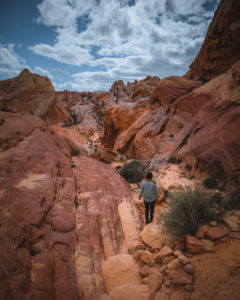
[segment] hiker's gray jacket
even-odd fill
[[[157,186],[154,182],[150,180],[147,180],[142,182],[139,193],[139,198],[140,200],[143,194],[144,201],[147,202],[152,202],[157,199],[158,199],[158,191]]]

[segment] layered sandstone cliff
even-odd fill
[[[204,81],[208,80],[227,71],[234,63],[240,60],[240,11],[240,2],[233,0],[225,0],[220,2],[220,3],[213,19],[209,27],[203,44],[197,57],[191,65],[189,70],[185,76],[186,78],[195,79],[200,79]]]

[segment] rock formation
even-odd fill
[[[231,0],[221,1],[215,13],[215,15],[209,27],[203,44],[198,55],[190,67],[190,69],[185,76],[186,78],[193,79],[197,79],[205,81],[210,79],[225,72],[236,62],[240,60],[240,38],[239,40],[240,32],[240,5],[239,1]]]
[[[181,183],[185,180],[186,184],[195,177],[200,181],[207,173],[215,176],[228,191],[239,187],[240,154],[240,86],[239,1],[223,0],[220,5],[210,26],[202,48],[185,77],[174,76],[162,79],[148,76],[144,79],[125,84],[120,80],[114,83],[109,92],[55,92],[49,79],[33,74],[24,69],[18,77],[0,82],[0,223],[0,299],[84,299],[88,300],[148,299],[151,293],[155,300],[169,296],[166,290],[172,287],[185,286],[184,294],[177,289],[170,289],[175,300],[191,292],[194,299],[200,299],[201,288],[193,292],[193,274],[199,287],[207,282],[203,279],[204,272],[198,260],[193,258],[191,253],[207,252],[214,256],[215,247],[220,249],[225,245],[214,247],[217,239],[239,238],[239,214],[226,216],[224,220],[228,229],[213,225],[204,231],[201,227],[196,237],[187,236],[186,242],[181,241],[173,247],[169,238],[164,236],[159,225],[155,223],[143,228],[141,214],[142,204],[134,200],[129,186],[110,163],[114,161],[120,163],[133,158],[141,160],[147,170],[153,170],[161,190],[161,201],[167,197],[164,188],[171,190],[182,189]],[[239,278],[237,261],[235,266],[228,264],[230,275],[224,273],[223,267],[219,266],[218,272],[235,287],[229,297],[239,295],[235,278]],[[177,174],[165,188],[165,180],[167,170]],[[236,240],[231,242],[234,248],[232,258],[237,259]],[[225,259],[226,252],[223,248],[219,259]],[[194,271],[192,261],[202,272]],[[215,276],[211,283],[221,285]],[[205,298],[213,298],[213,291],[210,296],[204,292]],[[163,186],[158,182],[161,177]],[[113,273],[112,266],[117,266]]]
[[[37,117],[17,113],[1,112],[1,193],[0,197],[1,217],[1,230],[0,234],[1,244],[1,299],[43,298],[87,299],[106,292],[101,271],[101,262],[110,256],[123,252],[131,242],[139,234],[141,227],[141,221],[127,185],[114,169],[102,163],[85,156],[71,157],[72,149],[58,133]]]
[[[39,76],[39,75],[30,73],[28,69],[24,69],[20,74],[20,75],[14,78],[5,80],[0,82],[0,109],[3,111],[19,112],[23,112],[35,115],[42,118],[46,117],[55,107],[56,102],[56,98],[54,89],[50,80],[46,77]]]

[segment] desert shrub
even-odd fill
[[[219,205],[222,201],[222,194],[218,192],[213,195],[211,197],[212,204],[218,204]]]
[[[184,166],[186,170],[191,171],[192,167],[191,165],[187,164]]]
[[[32,256],[34,256],[42,252],[40,251],[42,250],[38,249],[34,248],[36,247],[31,246],[29,250],[29,254]]]
[[[203,180],[203,184],[206,188],[211,189],[213,189],[218,188],[218,184],[216,180],[213,176],[210,175],[208,176]]]
[[[173,237],[182,237],[188,234],[195,235],[200,225],[206,224],[213,220],[221,221],[222,215],[222,211],[216,209],[216,207],[212,204],[211,197],[199,190],[194,190],[188,189],[186,190],[178,191],[169,194],[170,200],[170,204],[168,210],[160,214],[159,222],[162,223],[165,232],[169,235]]]
[[[72,149],[71,154],[72,157],[77,156],[79,156],[81,153],[79,149]]]
[[[209,78],[204,77],[200,77],[199,80],[203,82],[203,84],[207,83],[209,80]]]
[[[220,202],[219,206],[225,210],[236,210],[234,209],[240,210],[240,189],[236,190],[231,193],[224,199]]]
[[[118,169],[119,174],[128,182],[131,183],[138,183],[142,180],[144,176],[144,172],[145,168],[141,163],[141,162],[137,160],[133,160],[128,163],[125,163],[122,168]]]
[[[175,164],[176,162],[176,158],[172,156],[168,159],[168,163],[170,163]]]
[[[169,191],[168,190],[164,190],[164,196],[167,197],[169,196]]]
[[[177,163],[181,163],[182,161],[182,159],[177,159]]]

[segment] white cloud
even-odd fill
[[[24,59],[17,54],[14,49],[15,45],[13,44],[8,44],[7,46],[3,45],[0,44],[0,73],[4,75],[9,77],[18,75],[18,74],[23,68],[27,67]]]
[[[55,60],[59,62],[77,66],[80,66],[89,62],[92,58],[92,57],[87,50],[73,44],[67,44],[65,42],[61,43],[57,43],[53,46],[44,43],[33,46],[30,46],[29,49],[33,51],[36,54],[42,55]]]
[[[38,6],[40,15],[37,21],[48,26],[54,26],[57,33],[57,38],[53,45],[43,43],[29,47],[34,53],[48,57],[60,62],[76,66],[101,67],[106,70],[79,73],[74,75],[75,82],[65,84],[73,89],[81,86],[83,90],[97,88],[108,88],[113,83],[109,80],[122,79],[126,81],[130,78],[142,78],[148,75],[156,75],[163,77],[170,75],[181,75],[187,71],[188,67],[195,57],[203,40],[213,12],[205,9],[206,5],[217,3],[220,0],[138,0],[134,1],[120,0],[43,0]],[[98,79],[98,83],[93,82]]]
[[[45,76],[46,76],[51,79],[53,79],[53,75],[52,74],[51,75],[49,71],[38,66],[35,66],[33,71],[31,72],[36,73],[40,75]]]

